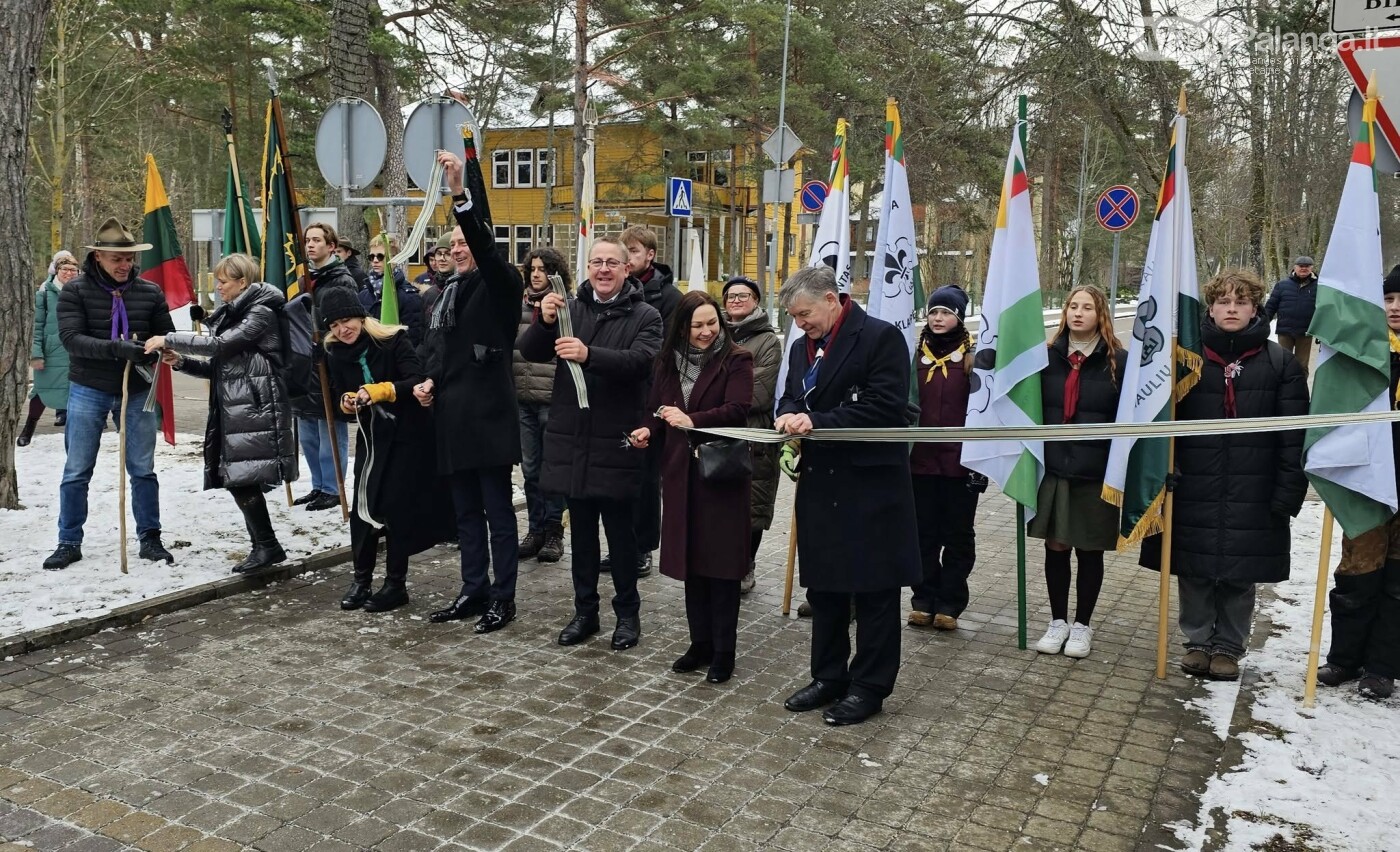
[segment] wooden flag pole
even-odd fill
[[[126,525],[126,443],[128,435],[127,410],[129,399],[129,379],[132,362],[127,359],[123,370],[121,410],[120,414],[119,457],[118,496],[119,504],[119,547],[120,569],[123,574],[128,574],[128,549]]]
[[[1026,543],[1026,528],[1025,507],[1018,501],[1013,501],[1016,505],[1017,577],[1018,609],[1018,648],[1025,651],[1028,646],[1027,628]],[[1018,95],[1017,102],[1018,128],[1023,156],[1027,158],[1026,149],[1028,142],[1028,95]]]
[[[1330,509],[1324,508],[1312,625],[1304,693],[1304,707],[1310,708],[1314,706],[1320,655],[1322,623],[1324,615],[1330,562],[1330,554],[1334,524],[1334,518]]]
[[[796,520],[796,506],[794,493],[794,505],[791,515],[788,535],[789,539],[786,560],[786,573],[782,612],[783,617],[790,617],[794,579],[797,544],[797,537],[795,524]]]

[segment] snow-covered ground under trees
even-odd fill
[[[40,566],[57,544],[58,489],[65,458],[62,434],[37,434],[30,446],[15,450],[22,511],[0,511],[0,637],[76,619],[95,617],[118,607],[230,576],[230,567],[245,558],[250,545],[242,517],[226,490],[202,490],[201,436],[177,434],[175,447],[158,438],[154,465],[160,482],[162,541],[176,559],[174,566],[140,559],[129,499],[127,529],[129,574],[121,575],[119,563],[117,478],[118,450],[116,435],[108,429],[89,490],[89,513],[82,550],[84,558],[63,571],[45,571]],[[266,495],[274,527],[291,560],[349,544],[349,530],[337,509],[313,512],[287,506],[282,488]],[[294,486],[297,497],[310,488],[305,473]]]
[[[1243,730],[1234,730],[1245,750],[1241,764],[1211,779],[1202,798],[1198,827],[1178,826],[1177,835],[1190,850],[1203,847],[1207,826],[1224,825],[1228,839],[1224,850],[1315,849],[1379,852],[1400,848],[1400,696],[1381,703],[1360,698],[1353,683],[1333,690],[1319,685],[1314,709],[1305,709],[1302,701],[1311,630],[1323,512],[1322,503],[1309,502],[1294,523],[1292,579],[1274,586],[1274,596],[1259,605],[1275,626],[1261,651],[1248,655],[1243,665],[1258,672],[1261,679],[1242,698],[1252,701],[1251,718]],[[1208,697],[1197,703],[1223,738],[1229,732],[1239,684],[1211,683]],[[1334,532],[1329,566],[1335,566],[1340,550],[1340,529]],[[1325,621],[1321,638],[1323,659],[1329,644],[1330,629]],[[1278,846],[1277,836],[1290,845]]]

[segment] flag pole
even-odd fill
[[[1017,586],[1018,621],[1017,626],[1018,648],[1025,651],[1028,647],[1027,628],[1028,615],[1027,608],[1027,578],[1026,527],[1025,506],[1018,501],[1013,500],[1016,507]],[[1028,115],[1028,97],[1020,94],[1017,99],[1017,119],[1023,157],[1027,157],[1026,151]]]
[[[789,526],[785,581],[782,614],[785,618],[790,616],[794,579],[794,574],[797,543],[796,527],[795,526],[796,518],[795,485],[794,490],[794,502]]]
[[[1322,625],[1325,609],[1326,594],[1329,572],[1331,546],[1334,526],[1334,517],[1329,507],[1325,508],[1323,517],[1314,606],[1303,702],[1305,709],[1314,707],[1320,655]]]
[[[124,365],[122,381],[122,397],[120,419],[118,489],[119,511],[119,552],[121,573],[128,574],[128,551],[126,513],[126,443],[128,435],[127,422],[127,411],[129,400],[129,379],[132,362],[128,359]]]
[[[1171,484],[1175,469],[1176,437],[1168,437],[1167,483],[1164,498],[1164,522],[1160,566],[1156,678],[1166,679],[1169,630],[1170,587],[1173,537],[1174,493]],[[1178,202],[1173,209],[1173,272],[1171,279],[1169,302],[1173,317],[1178,316],[1179,289],[1181,268],[1180,248],[1182,205]],[[1174,421],[1176,417],[1177,393],[1175,388],[1178,335],[1177,322],[1172,322],[1168,360],[1171,370],[1172,391],[1169,395],[1169,420]],[[1186,135],[1184,124],[1173,155],[1178,161],[1185,162]],[[1183,85],[1179,94],[1177,122],[1181,122],[1186,114],[1186,93]]]
[[[322,396],[324,415],[326,421],[343,521],[349,522],[349,509],[345,494],[343,464],[335,429],[335,418],[332,407],[328,374],[325,358],[316,356],[321,348],[316,338],[320,325],[320,318],[313,298],[311,341]],[[295,184],[290,166],[288,144],[280,101],[276,85],[276,78],[271,59],[264,58],[270,93],[272,116],[278,135],[278,154],[294,209],[292,228],[297,259],[305,258],[304,234],[300,219],[300,209]],[[309,270],[304,264],[302,276],[304,292],[310,293],[309,282]]]

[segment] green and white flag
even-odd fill
[[[1153,222],[1139,292],[1139,300],[1116,419],[1117,424],[1138,424],[1171,420],[1173,392],[1178,401],[1198,382],[1202,371],[1201,313],[1188,174],[1185,161],[1187,133],[1186,115],[1178,114],[1172,125],[1171,143]],[[1111,441],[1102,497],[1121,508],[1119,548],[1163,531],[1163,509],[1171,438],[1118,438]]]
[[[1048,364],[1029,187],[1018,127],[1015,128],[1008,158],[991,249],[966,420],[966,426],[1022,426],[1042,423],[1041,372]],[[1044,441],[979,441],[963,443],[962,464],[996,481],[1006,495],[1026,507],[1027,519],[1035,515],[1037,493],[1044,469]]]
[[[1390,410],[1390,349],[1382,293],[1383,272],[1379,212],[1372,139],[1376,100],[1368,97],[1359,138],[1354,145],[1345,185],[1317,284],[1316,309],[1308,333],[1320,342],[1320,357],[1313,377],[1312,414],[1384,411]],[[1348,537],[1352,539],[1386,522],[1397,510],[1391,423],[1308,429],[1305,440],[1305,473]]]
[[[918,330],[918,314],[925,307],[919,260],[915,242],[916,230],[904,155],[902,130],[897,103],[892,98],[887,102],[884,186],[873,258],[873,266],[867,312],[896,326],[904,335],[911,360],[914,356]]]

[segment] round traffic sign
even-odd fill
[[[449,151],[460,156],[462,149],[461,127],[465,125],[472,130],[479,160],[482,154],[482,139],[477,119],[468,107],[455,99],[440,97],[430,97],[419,102],[408,117],[404,132],[403,147],[406,170],[417,187],[424,188],[431,174],[437,149]],[[446,186],[444,177],[443,191]]]
[[[383,122],[373,106],[360,98],[341,98],[332,103],[323,116],[318,128],[315,141],[316,162],[322,175],[328,184],[337,188],[363,189],[373,183],[382,168],[387,149],[387,136]]]
[[[1096,215],[1100,226],[1112,232],[1124,231],[1135,222],[1139,211],[1139,198],[1135,191],[1128,186],[1116,185],[1104,190],[1096,203]]]
[[[800,194],[800,202],[804,212],[815,213],[821,211],[828,194],[829,189],[825,182],[814,179],[805,182],[802,186]]]

